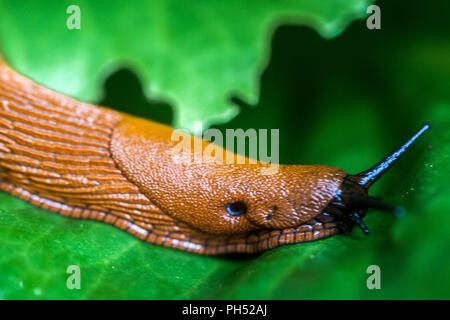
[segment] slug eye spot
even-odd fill
[[[247,211],[247,207],[244,202],[239,201],[238,202],[230,203],[226,205],[226,209],[229,214],[233,216],[238,216],[246,213]]]
[[[277,210],[277,206],[273,206],[273,207],[269,214],[267,214],[266,219],[266,220],[270,220],[272,219],[274,214]]]

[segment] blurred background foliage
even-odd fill
[[[0,0],[0,46],[7,61],[16,69],[45,85],[79,98],[180,127],[189,127],[193,120],[203,120],[217,128],[280,128],[280,163],[319,163],[339,167],[353,174],[366,169],[400,144],[426,121],[434,126],[372,190],[372,194],[405,207],[406,213],[401,219],[372,209],[365,221],[373,233],[367,237],[358,229],[349,236],[336,236],[325,240],[282,247],[258,255],[205,257],[143,243],[116,229],[96,222],[71,220],[36,208],[7,194],[0,194],[0,298],[150,299],[209,298],[266,299],[411,299],[450,298],[450,163],[450,30],[447,17],[450,10],[449,1],[376,1],[381,9],[381,30],[367,30],[364,18],[367,1],[319,1],[253,2],[193,1],[183,6],[174,1],[144,2],[118,10],[118,2],[69,2],[81,5],[82,29],[68,31],[65,25],[67,3],[44,7],[32,3]],[[82,290],[66,289],[66,267],[74,264],[82,268]],[[367,290],[367,267],[374,264],[381,267],[381,290]]]

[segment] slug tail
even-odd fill
[[[430,124],[427,123],[422,126],[420,130],[416,133],[401,146],[370,169],[364,171],[355,176],[359,178],[358,184],[364,188],[367,189],[381,177],[405,152],[424,132],[431,128]]]

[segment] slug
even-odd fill
[[[41,208],[74,218],[98,220],[115,226],[146,242],[200,254],[249,253],[261,252],[278,246],[322,239],[340,233],[349,233],[355,225],[366,233],[370,232],[362,220],[369,208],[392,209],[377,198],[367,195],[370,186],[381,177],[418,137],[430,127],[427,123],[401,147],[370,169],[354,176],[341,169],[322,165],[280,165],[275,173],[269,175],[261,173],[262,164],[221,164],[213,162],[201,163],[196,162],[180,163],[172,160],[172,151],[177,142],[171,139],[173,131],[171,127],[135,117],[106,108],[80,102],[45,88],[18,74],[0,61],[0,189]]]

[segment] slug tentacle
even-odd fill
[[[356,175],[359,179],[358,183],[362,186],[367,189],[383,175],[386,171],[392,167],[392,166],[404,153],[422,134],[432,127],[427,123],[421,127],[421,129],[417,132],[401,146],[370,169],[364,171]]]
[[[343,180],[341,189],[327,207],[324,211],[330,213],[336,218],[339,229],[344,232],[349,232],[354,225],[358,226],[365,234],[369,234],[369,230],[361,220],[366,214],[368,208],[374,208],[399,214],[403,211],[403,208],[386,204],[382,202],[380,198],[369,196],[368,191],[371,185],[379,179],[404,153],[422,134],[430,128],[430,124],[424,124],[421,129],[396,150],[381,161],[371,168],[355,175],[347,175]]]

